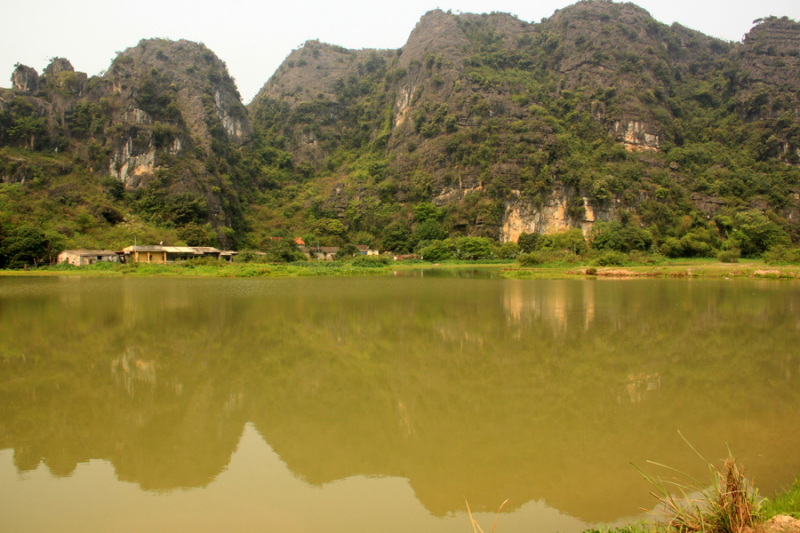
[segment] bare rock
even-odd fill
[[[746,528],[743,533],[800,533],[800,520],[784,515],[779,515],[767,521],[757,525],[752,528]]]
[[[30,67],[17,63],[11,79],[14,89],[29,93],[34,93],[38,90],[39,84],[39,76],[36,70]]]

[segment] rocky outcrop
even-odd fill
[[[625,119],[614,121],[613,132],[615,139],[622,144],[630,151],[657,151],[659,148],[661,137],[659,133],[659,129],[654,123],[638,120]]]
[[[618,211],[622,209],[620,199],[614,199],[604,206],[593,205],[587,197],[578,196],[563,187],[556,187],[550,194],[546,196],[542,204],[538,205],[529,199],[522,197],[517,190],[514,194],[515,198],[506,202],[501,238],[501,242],[516,242],[522,233],[534,233],[545,234],[561,232],[575,228],[580,228],[587,236],[595,222],[615,220]],[[570,205],[577,199],[583,206],[583,210],[572,210],[581,214],[577,217],[570,213]]]
[[[30,67],[17,63],[11,79],[13,88],[24,93],[34,93],[38,91],[39,85],[39,76],[36,70]]]

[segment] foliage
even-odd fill
[[[799,475],[790,488],[777,494],[772,498],[766,498],[760,505],[758,511],[758,515],[761,520],[767,520],[775,516],[780,515],[791,516],[800,520],[800,477]]]
[[[542,264],[545,262],[543,258],[540,254],[534,253],[522,253],[517,257],[517,261],[520,266],[533,266]]]
[[[623,264],[626,260],[626,256],[622,253],[618,251],[612,250],[606,250],[592,261],[592,264],[596,266],[618,266]]]
[[[391,257],[383,256],[363,256],[359,255],[352,260],[352,265],[363,268],[382,268],[392,264],[393,260]]]
[[[519,237],[517,242],[522,252],[526,253],[530,253],[538,249],[539,245],[540,235],[537,233],[522,233]]]
[[[0,254],[5,258],[8,268],[21,268],[31,266],[36,267],[40,264],[53,263],[63,247],[63,241],[60,235],[54,232],[45,232],[38,228],[30,226],[21,226],[9,232],[0,244]]]
[[[435,241],[429,244],[420,250],[419,253],[425,260],[435,262],[453,259],[456,257],[456,246],[453,240],[449,239],[446,239],[442,241]]]
[[[360,256],[360,252],[356,246],[350,243],[348,243],[339,248],[336,254],[336,259],[342,259],[351,258],[356,256]]]
[[[738,259],[739,259],[741,255],[739,251],[734,249],[735,250],[726,250],[719,253],[718,256],[719,261],[723,263],[738,263]]]
[[[610,222],[597,222],[593,227],[589,239],[591,243],[591,247],[598,250],[611,250],[619,252],[628,253],[634,250],[644,251],[648,250],[653,243],[653,239],[652,234],[648,231],[632,224],[626,224],[616,221]]]

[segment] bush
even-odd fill
[[[774,246],[762,254],[762,258],[769,264],[777,264],[800,263],[800,249],[796,248],[788,248],[784,246]]]
[[[337,259],[342,259],[352,257],[360,256],[360,252],[356,246],[350,243],[349,243],[339,248],[338,252],[335,254]]]
[[[487,238],[477,237],[464,237],[456,241],[456,258],[461,259],[473,260],[488,259],[493,257],[491,242]]]
[[[530,253],[538,250],[539,243],[540,239],[540,235],[536,233],[529,234],[527,233],[521,233],[518,239],[518,244],[522,252],[526,253]]]
[[[520,266],[531,266],[543,264],[544,260],[541,254],[535,253],[524,253],[517,256],[517,261]]]
[[[419,252],[423,259],[434,262],[452,259],[455,257],[456,247],[451,239],[446,239],[443,241],[435,241],[429,245],[423,248]]]
[[[627,257],[623,254],[612,250],[608,250],[603,253],[592,261],[592,264],[598,266],[620,266],[626,261]]]
[[[728,250],[720,252],[717,257],[720,262],[725,263],[737,263],[740,256],[740,251],[733,249],[735,250]]]

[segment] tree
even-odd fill
[[[385,228],[382,238],[382,244],[384,249],[399,253],[407,253],[411,248],[409,240],[410,240],[411,234],[407,226],[401,222],[393,222]]]
[[[414,220],[419,223],[431,220],[437,221],[440,220],[443,214],[443,210],[437,207],[433,204],[429,202],[422,202],[414,206]]]
[[[188,245],[186,246],[211,246],[215,239],[213,239],[210,233],[202,226],[193,222],[190,222],[177,230],[178,237]]]
[[[40,264],[52,262],[61,250],[60,237],[56,234],[47,234],[38,228],[30,226],[22,226],[11,232],[2,242],[3,251],[10,268],[21,268],[25,266],[32,266],[36,267]]]
[[[329,218],[323,218],[316,223],[313,231],[315,235],[322,236],[334,235],[339,236],[345,235],[347,231],[346,227],[338,220]]]
[[[340,247],[336,255],[336,259],[342,259],[349,258],[360,255],[360,252],[356,246],[350,243],[348,243]]]
[[[447,233],[439,222],[433,219],[428,219],[423,222],[416,224],[412,232],[411,243],[412,247],[421,241],[429,241],[442,240],[447,237]]]
[[[779,245],[788,245],[790,241],[789,235],[758,210],[750,210],[738,213],[734,217],[734,227],[733,238],[744,256],[754,256],[762,253],[771,247]]]
[[[493,257],[492,247],[489,239],[478,237],[464,237],[456,241],[456,257],[459,259],[465,259],[472,260],[487,259]]]
[[[435,241],[422,249],[420,252],[422,258],[428,261],[440,261],[455,258],[456,248],[455,243],[450,239],[446,239],[442,241]]]
[[[538,233],[522,233],[519,237],[517,242],[520,248],[523,253],[530,253],[537,250],[539,246],[540,236]]]
[[[652,234],[647,230],[631,225],[626,225],[617,221],[609,222],[597,222],[592,229],[590,239],[592,248],[599,250],[612,250],[625,253],[628,253],[634,250],[645,251],[649,249],[653,242]]]

